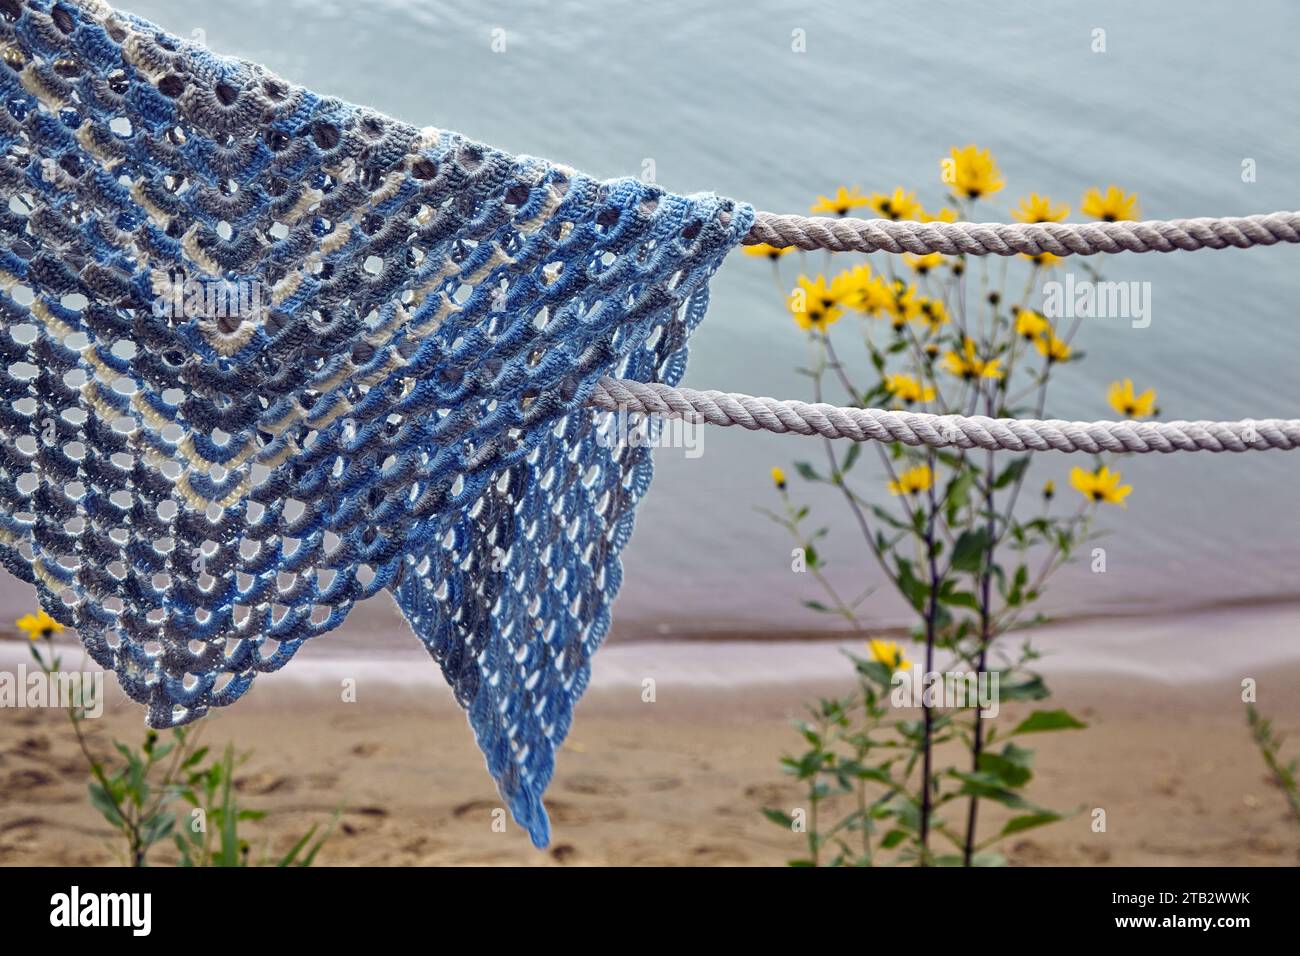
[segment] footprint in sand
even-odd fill
[[[745,797],[749,798],[765,806],[778,806],[788,799],[793,790],[792,787],[779,784],[764,783],[747,786],[743,792]]]
[[[565,863],[572,859],[577,853],[577,849],[573,846],[569,844],[559,844],[551,848],[550,854],[553,859],[560,863]]]
[[[260,796],[278,792],[288,792],[294,789],[294,784],[288,778],[267,773],[258,773],[238,778],[234,781],[236,791],[247,794]]]
[[[743,865],[750,861],[750,855],[739,847],[729,845],[721,846],[713,846],[703,845],[692,848],[693,863],[703,865]]]
[[[0,789],[0,793],[6,796],[21,795],[33,790],[47,787],[58,784],[58,779],[45,771],[33,768],[13,770],[7,777],[4,784]]]
[[[370,813],[355,811],[348,811],[341,822],[339,828],[342,833],[351,836],[376,833],[383,825],[386,813],[382,812],[378,815]]]
[[[626,789],[618,782],[597,774],[572,774],[566,776],[562,782],[563,788],[571,792],[588,795],[611,796],[626,796]]]
[[[451,813],[453,817],[460,818],[477,813],[481,813],[487,815],[500,808],[500,804],[494,801],[486,800],[474,800],[453,807]]]
[[[32,736],[24,739],[17,744],[12,752],[17,755],[31,757],[42,756],[48,753],[50,749],[50,742],[48,738],[43,736]]]
[[[546,806],[552,823],[557,826],[573,826],[591,823],[619,821],[627,818],[627,811],[619,804],[610,802],[574,804],[559,800],[547,799]]]
[[[1080,844],[1078,847],[1080,853],[1093,865],[1100,865],[1108,863],[1111,858],[1111,852],[1108,848],[1087,844]]]
[[[29,829],[34,830],[46,825],[47,821],[39,817],[23,817],[8,822],[0,824],[0,834],[8,833],[17,830],[25,830]]]

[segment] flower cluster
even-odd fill
[[[1050,576],[1092,538],[1091,525],[1101,505],[1125,507],[1133,491],[1107,454],[1069,470],[1068,486],[1081,497],[1063,505],[1049,477],[1036,501],[1020,494],[1032,466],[1058,466],[1059,458],[946,447],[821,441],[824,463],[797,462],[794,470],[802,481],[821,483],[841,498],[852,519],[833,527],[861,532],[874,580],[857,583],[852,571],[837,572],[854,590],[827,574],[820,543],[834,528],[810,526],[812,507],[799,501],[780,467],[771,471],[782,511],[762,511],[796,540],[794,571],[807,571],[825,597],[803,603],[869,636],[862,605],[874,591],[877,570],[916,616],[909,635],[923,646],[927,673],[937,653],[956,663],[958,671],[999,677],[1003,699],[1039,700],[1049,694],[1028,641],[1002,639],[1037,620],[1029,615]],[[866,408],[886,407],[942,415],[1045,419],[1049,382],[1084,359],[1074,342],[1080,319],[1057,317],[1041,280],[1063,260],[1047,253],[998,260],[939,254],[846,256],[836,272],[827,253],[816,271],[800,251],[796,275],[788,275],[788,249],[758,245],[746,251],[769,261],[789,313],[808,341],[813,400]],[[910,665],[897,642],[876,637],[853,662],[861,684],[852,698],[821,700],[801,727],[807,751],[785,762],[806,783],[811,807],[807,861],[817,866],[830,840],[837,846],[833,861],[870,864],[886,851],[891,862],[974,864],[994,858],[985,849],[1008,833],[1061,818],[1025,800],[1030,751],[1015,742],[993,752],[979,708],[921,701],[925,717],[888,725],[893,711],[882,697]],[[846,185],[812,204],[813,213],[928,222],[1012,219],[1047,228],[1070,217],[1070,205],[1031,191],[1006,210],[984,208],[1007,188],[1003,173],[989,149],[955,146],[939,162],[944,195],[936,209],[907,187],[871,193]],[[1115,186],[1087,189],[1077,207],[1084,216],[1109,222],[1138,216],[1137,196]],[[1104,390],[1108,405],[1129,421],[1158,414],[1155,391],[1124,378]],[[982,800],[995,800],[1018,814],[1004,831],[980,838],[976,806]],[[834,825],[818,828],[815,805],[835,793],[851,794],[855,805]],[[1084,725],[1063,710],[1037,711],[1023,725],[1038,730],[1076,729]],[[948,802],[968,801],[964,833]],[[879,472],[864,482],[862,460],[879,462]],[[961,765],[934,766],[963,746]],[[956,843],[957,855],[946,855],[934,846],[945,839]],[[850,831],[861,836],[861,846],[849,847],[841,837]],[[768,810],[775,823],[791,825],[784,811]],[[1098,279],[1093,260],[1077,267]],[[1027,281],[1009,275],[1009,266],[1028,272]]]
[[[1080,358],[1070,342],[1078,328],[1061,329],[1026,301],[1040,271],[1057,265],[1062,259],[1047,253],[1024,257],[1034,270],[1022,301],[1003,311],[1001,291],[990,291],[976,311],[971,309],[964,284],[966,256],[902,255],[902,270],[892,256],[879,265],[858,260],[833,274],[799,271],[785,301],[793,321],[818,344],[830,349],[829,329],[848,315],[881,322],[894,341],[877,345],[868,327],[863,332],[881,377],[878,388],[851,396],[859,405],[863,396],[894,407],[949,413],[1007,413],[1011,374],[1033,354],[1037,356],[1030,389],[1043,389],[1051,369]],[[811,212],[842,217],[859,214],[894,220],[951,222],[967,218],[973,206],[1004,191],[1007,181],[991,152],[972,144],[953,148],[940,162],[941,178],[948,192],[944,205],[928,210],[914,192],[901,185],[888,192],[865,193],[859,186],[840,186],[831,196],[821,195],[810,207]],[[1114,185],[1086,189],[1077,208],[1086,216],[1106,222],[1138,217],[1138,196]],[[1010,218],[1023,223],[1055,223],[1067,220],[1072,207],[1039,192],[1029,192],[1010,209]],[[1156,415],[1154,389],[1135,394],[1131,379],[1113,384],[1106,395],[1111,406],[1128,419]],[[1094,483],[1071,479],[1071,483],[1089,502],[1121,504],[1129,486],[1099,495]],[[760,245],[745,247],[746,254],[771,260],[780,282],[780,263],[794,248]],[[892,475],[888,487],[896,494],[915,494],[902,475]],[[956,402],[944,394],[940,373],[958,381]],[[907,368],[886,368],[886,360],[896,355],[910,361]]]

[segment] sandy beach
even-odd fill
[[[492,829],[493,812],[500,804],[465,721],[422,651],[376,653],[367,658],[324,647],[259,682],[241,702],[202,721],[204,743],[253,751],[236,778],[241,804],[269,813],[248,827],[256,852],[285,850],[301,832],[344,808],[320,864],[776,865],[800,853],[799,838],[762,818],[761,808],[798,806],[799,792],[777,763],[801,743],[789,726],[807,699],[848,689],[841,647],[834,642],[618,642],[602,651],[547,797],[555,834],[550,849],[538,852],[512,823],[503,834]],[[1009,863],[1031,865],[1300,865],[1300,834],[1248,737],[1239,691],[1242,674],[1259,680],[1261,707],[1281,731],[1300,741],[1300,653],[1277,642],[1294,628],[1296,608],[1285,606],[1222,612],[1239,626],[1225,633],[1212,613],[1178,619],[1079,622],[1043,632],[1054,707],[1064,707],[1089,723],[1089,729],[1040,737],[1031,800],[1051,808],[1084,812],[1003,844]],[[85,772],[64,715],[56,710],[0,710],[0,865],[107,864],[115,862],[106,827],[86,801]],[[144,731],[142,711],[123,698],[110,677],[108,710],[91,731],[97,748],[107,751],[113,736],[138,743]],[[18,641],[0,641],[0,666],[12,667],[27,651]],[[641,702],[640,679],[650,673],[658,683],[655,703]],[[357,702],[341,702],[339,676],[357,679]],[[1107,812],[1107,832],[1092,833],[1089,810],[1099,807]],[[1001,818],[991,806],[983,814],[990,828]],[[169,863],[175,855],[164,847],[154,862]]]

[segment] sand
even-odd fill
[[[288,671],[261,680],[241,703],[204,720],[204,742],[253,750],[237,777],[241,803],[269,815],[246,826],[256,853],[284,850],[306,828],[345,808],[319,859],[320,864],[701,865],[775,865],[801,853],[800,838],[762,818],[760,808],[800,806],[799,790],[779,771],[778,758],[801,743],[789,726],[806,699],[845,689],[838,649],[826,643],[787,649],[725,643],[709,645],[607,648],[608,664],[583,702],[548,796],[555,838],[549,850],[536,851],[518,828],[493,829],[493,813],[500,805],[463,718],[418,657],[363,667],[324,657],[287,681]],[[1300,865],[1300,834],[1248,737],[1234,669],[1209,679],[1160,680],[1128,673],[1063,670],[1054,679],[1053,707],[1066,707],[1091,724],[1087,730],[1040,736],[1031,799],[1044,806],[1084,811],[1063,822],[1012,838],[1003,847],[1011,864],[1144,865]],[[107,864],[116,861],[108,830],[86,800],[85,773],[64,715],[56,710],[0,709],[0,865]],[[1300,663],[1273,664],[1261,674],[1261,702],[1278,727],[1300,742]],[[111,736],[140,741],[143,714],[112,686],[110,707],[92,730],[97,747],[106,750]],[[698,680],[676,680],[665,663],[654,703],[643,703],[635,676],[648,660],[676,661]],[[795,679],[774,683],[763,653],[823,662]],[[336,676],[361,672],[356,703],[342,703]],[[1092,832],[1090,810],[1106,809],[1107,832]],[[22,645],[4,641],[0,661],[15,661]],[[990,807],[983,819],[994,827],[1000,818]],[[154,862],[173,859],[164,848]]]

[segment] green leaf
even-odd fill
[[[986,555],[989,549],[990,540],[986,527],[963,531],[956,541],[951,561],[954,570],[975,573],[981,569]]]
[[[903,523],[886,510],[876,505],[871,505],[871,510],[879,520],[898,530],[907,531],[911,531],[911,525]]]
[[[806,462],[795,462],[794,467],[797,473],[805,480],[813,482],[819,482],[825,480]]]
[[[158,813],[144,822],[142,829],[142,840],[147,845],[151,845],[166,839],[172,832],[175,822],[175,817],[169,813]]]
[[[950,482],[945,494],[946,516],[950,525],[955,523],[959,511],[967,505],[970,491],[975,479],[975,473],[970,469],[963,469]]]
[[[1011,606],[1018,606],[1023,600],[1023,595],[1024,587],[1028,580],[1028,567],[1024,563],[1018,566],[1013,578],[1012,586],[1010,591],[1006,596],[1007,603]]]
[[[886,834],[882,839],[880,844],[881,848],[888,850],[897,846],[909,837],[906,831],[899,829],[893,829]]]
[[[840,474],[847,474],[852,468],[857,461],[861,453],[862,444],[858,442],[852,442],[840,467]]]
[[[960,792],[964,795],[968,795],[991,800],[1013,809],[1025,808],[1029,806],[1024,797],[1013,789],[1002,785],[995,776],[985,773],[974,774],[958,772],[951,773],[963,782]]]
[[[1000,683],[999,690],[999,697],[1001,701],[1025,700],[1041,700],[1051,695],[1041,676],[1035,674],[1018,683]]]
[[[984,752],[980,755],[979,770],[996,777],[1009,787],[1016,788],[1024,786],[1032,777],[1032,763],[1033,751],[1008,743],[1001,753]]]
[[[293,865],[298,855],[307,844],[316,831],[317,826],[313,825],[294,845],[276,865],[281,868]]]
[[[898,586],[904,595],[918,612],[925,613],[930,590],[929,584],[915,577],[910,560],[899,558],[896,563],[897,567]]]
[[[1062,819],[1060,814],[1050,811],[1042,811],[1013,817],[1005,824],[1001,832],[1001,836],[1007,836],[1058,821]]]
[[[125,822],[105,789],[97,781],[89,784],[89,797],[92,804],[111,825],[119,829],[123,828]]]
[[[1012,731],[1012,735],[1028,733],[1053,731],[1067,729],[1083,729],[1088,726],[1074,717],[1064,710],[1054,710],[1052,711],[1035,711]]]
[[[1022,457],[1014,459],[995,480],[994,489],[1001,489],[1019,480],[1029,465],[1031,456],[1027,455]]]
[[[794,823],[793,817],[779,810],[768,808],[763,808],[761,813],[769,820],[787,829],[792,828]]]
[[[979,604],[975,595],[968,591],[954,591],[950,586],[954,583],[949,579],[941,591],[939,597],[941,602],[948,605],[968,608],[972,610],[978,610]]]

